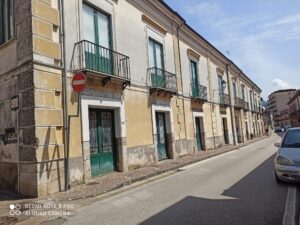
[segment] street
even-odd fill
[[[246,224],[272,225],[282,224],[287,195],[288,185],[279,185],[274,180],[273,159],[276,149],[273,144],[281,139],[276,134],[271,137],[232,152],[180,169],[178,173],[151,183],[92,204],[79,210],[72,216],[67,218],[66,224],[114,224],[118,225],[141,224],[179,224],[231,225]]]

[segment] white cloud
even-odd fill
[[[284,81],[278,78],[277,78],[272,81],[272,82],[274,86],[278,89],[286,89],[291,88],[291,87],[287,81]]]
[[[195,4],[185,4],[187,0],[183,0],[181,11],[189,17],[191,25],[198,27],[200,33],[207,37],[206,32],[210,35],[206,38],[225,54],[228,50],[230,53],[229,57],[257,84],[261,87],[265,98],[272,92],[281,89],[300,86],[299,73],[299,66],[295,63],[294,58],[295,53],[293,51],[289,53],[287,49],[292,49],[292,43],[295,49],[299,46],[290,40],[300,40],[300,14],[281,12],[276,13],[266,10],[256,14],[250,13],[232,13],[222,7],[226,7],[222,1],[204,1],[189,0]]]
[[[300,21],[300,14],[293,14],[295,15],[290,15],[276,20],[271,22],[268,22],[258,27],[257,32],[261,38],[267,38],[265,39],[275,38],[278,40],[282,41],[286,41],[300,39],[300,25],[299,27]]]

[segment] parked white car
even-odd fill
[[[300,128],[289,128],[284,135],[281,143],[276,143],[275,146],[279,148],[274,161],[275,169],[275,173],[276,181],[280,182],[283,181],[300,181]]]

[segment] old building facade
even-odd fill
[[[297,90],[295,94],[290,100],[287,104],[288,104],[289,108],[289,117],[291,121],[291,126],[294,127],[299,127],[300,125],[300,90]]]
[[[288,103],[296,93],[296,89],[286,89],[282,90],[279,90],[274,92],[269,95],[269,109],[273,115],[275,129],[278,128],[286,128],[291,127],[291,120],[289,112],[289,108]]]
[[[63,190],[68,186],[84,182],[95,177],[115,171],[123,172],[148,165],[155,165],[158,161],[196,154],[202,151],[208,151],[229,144],[237,144],[262,135],[264,130],[262,113],[260,105],[260,88],[252,81],[230,60],[189,26],[182,17],[162,1],[118,0],[66,1],[64,7],[59,0],[32,0],[30,1],[14,1],[0,8],[8,10],[6,35],[2,34],[0,53],[6,57],[0,57],[0,188],[9,189],[26,196],[39,196]],[[84,73],[87,83],[85,90],[80,94],[73,91],[71,84],[74,73]]]

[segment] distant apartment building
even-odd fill
[[[296,94],[294,95],[288,103],[289,109],[289,114],[291,122],[291,126],[294,127],[300,127],[300,90],[297,90]]]
[[[271,135],[274,129],[274,125],[273,116],[270,110],[269,109],[269,102],[270,101],[266,102],[262,100],[262,108],[263,114],[264,120],[263,118],[264,123],[265,133],[267,135]]]
[[[165,159],[174,159],[187,155],[193,155],[227,145],[245,142],[250,139],[264,135],[263,118],[260,101],[261,89],[235,64],[187,24],[182,17],[161,0],[144,1],[138,0],[78,0],[74,1],[50,0],[6,1],[4,6],[0,4],[5,21],[0,42],[0,62],[0,188],[12,190],[24,196],[43,196],[112,172],[123,172],[145,166],[154,165]],[[72,88],[71,83],[74,73],[83,73],[87,82],[85,90],[79,95]]]
[[[274,92],[269,95],[269,109],[273,115],[274,122],[274,126],[275,128],[280,127],[284,128],[287,127],[291,127],[291,121],[289,113],[289,108],[288,103],[296,93],[296,89],[286,89],[284,90],[279,90]]]

